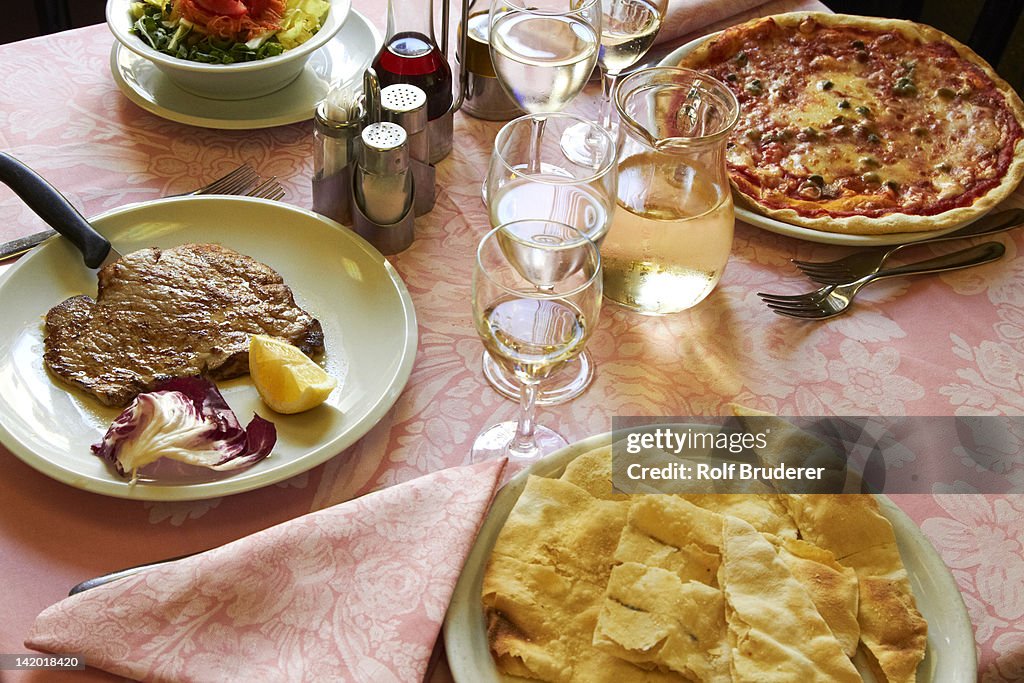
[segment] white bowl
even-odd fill
[[[334,37],[341,28],[350,10],[351,0],[330,0],[330,9],[319,31],[304,43],[279,55],[255,61],[232,64],[208,64],[179,59],[153,49],[139,37],[131,33],[133,22],[129,10],[132,0],[108,0],[106,7],[107,24],[118,41],[126,48],[150,61],[178,87],[192,94],[216,100],[239,100],[259,97],[282,89],[298,77],[310,56]]]

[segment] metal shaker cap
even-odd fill
[[[402,126],[388,122],[378,122],[366,126],[361,133],[361,165],[365,171],[380,175],[388,175],[407,171],[409,163],[409,152],[406,132]]]
[[[382,89],[381,96],[382,119],[402,126],[410,137],[426,128],[428,120],[427,99],[425,91],[417,86],[410,84],[400,83],[388,86]]]

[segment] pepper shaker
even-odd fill
[[[427,134],[427,103],[426,92],[414,85],[401,83],[388,86],[381,90],[381,120],[391,122],[401,126],[407,134],[410,157],[424,163],[429,163],[429,138]]]
[[[382,89],[380,99],[382,120],[401,125],[408,137],[410,164],[415,183],[414,211],[416,216],[421,216],[432,210],[435,202],[435,169],[430,163],[427,98],[425,91],[414,85],[402,83],[388,86]]]

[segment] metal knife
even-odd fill
[[[0,245],[0,261],[6,260],[23,254],[29,251],[47,239],[60,234],[50,228],[31,235],[15,239]]]

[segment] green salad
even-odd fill
[[[130,11],[133,21],[132,32],[154,49],[177,58],[201,63],[230,64],[258,60],[278,55],[305,42],[319,30],[331,6],[327,0],[140,0],[131,4]]]

